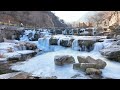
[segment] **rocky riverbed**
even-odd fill
[[[120,73],[119,71],[120,67],[119,58],[120,60],[120,55],[119,50],[120,52],[120,46],[119,48],[120,43],[119,39],[106,39],[106,36],[83,36],[63,35],[47,35],[43,37],[36,38],[37,41],[31,40],[34,38],[32,33],[36,32],[34,31],[29,33],[29,31],[28,30],[21,38],[20,36],[20,40],[13,40],[5,39],[3,40],[5,41],[0,43],[0,65],[1,63],[0,69],[0,73],[3,75],[0,75],[1,79],[3,78],[12,79],[64,79],[105,79],[109,78],[118,79],[120,78]]]

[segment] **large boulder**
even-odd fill
[[[79,56],[77,56],[78,62],[81,63],[88,63],[88,61],[85,57]]]
[[[98,69],[92,68],[87,68],[85,72],[86,72],[87,75],[95,74],[96,75],[101,75],[102,73],[102,71]]]
[[[88,51],[88,52],[93,50],[95,41],[89,40],[78,40],[78,43],[81,48],[82,51]]]
[[[73,56],[67,55],[58,55],[54,57],[54,60],[55,64],[61,66],[65,64],[70,64],[75,63],[75,60]]]
[[[95,63],[96,64],[96,68],[99,69],[104,69],[107,64],[106,63],[106,62],[100,59],[95,59],[89,56],[85,59],[87,59],[88,63]]]
[[[73,65],[73,69],[85,71],[87,68],[96,68],[96,65],[98,64],[92,63],[76,63],[74,64]]]
[[[49,40],[50,45],[57,45],[58,39],[56,38],[52,38],[52,36]]]
[[[37,45],[33,43],[27,42],[19,42],[18,44],[22,47],[20,48],[25,48],[27,50],[36,50],[37,49]]]
[[[107,64],[106,63],[106,62],[100,59],[95,60],[97,61],[97,63],[96,68],[100,69],[104,69]]]
[[[89,56],[87,56],[86,59],[88,62],[89,63],[97,63],[97,61],[93,58]]]
[[[120,62],[120,46],[118,45],[112,45],[111,47],[100,50],[100,53],[104,56],[110,60],[116,61]]]
[[[96,63],[81,63],[80,66],[81,71],[82,70],[86,70],[88,68],[96,68]]]
[[[72,45],[72,41],[68,39],[63,39],[60,41],[60,45],[66,47],[71,47]]]
[[[9,53],[5,53],[5,55],[7,59],[7,61],[12,63],[15,62],[20,61],[24,61],[33,57],[37,54],[35,51],[29,50],[21,50],[23,51],[18,51]]]
[[[32,40],[34,41],[38,41],[38,40],[40,37],[40,35],[36,33],[35,32],[34,37]]]
[[[73,69],[78,70],[80,70],[80,63],[74,63],[73,65]]]
[[[90,65],[95,64],[94,68],[100,69],[104,69],[107,64],[106,63],[106,62],[100,59],[95,59],[89,56],[88,55],[85,59],[85,57],[77,56],[78,60],[79,63],[85,63],[85,65],[83,64],[83,66],[87,65],[88,65],[92,64]],[[91,66],[91,68],[92,68],[92,67]]]

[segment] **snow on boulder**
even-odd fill
[[[110,60],[116,61],[120,62],[120,46],[118,45],[114,45],[110,46],[109,48],[107,48],[100,50],[100,53],[104,56]]]
[[[51,37],[49,40],[50,45],[57,45],[58,43],[57,44],[58,40],[58,39],[54,37]]]
[[[54,57],[54,61],[56,65],[60,65],[61,66],[65,64],[70,64],[75,63],[75,60],[73,56],[67,55],[57,55]]]
[[[28,59],[36,55],[36,52],[32,50],[21,50],[23,51],[19,51],[8,53],[3,54],[5,55],[8,61],[23,61]]]

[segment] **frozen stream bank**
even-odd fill
[[[59,80],[60,79],[68,79],[77,74],[80,74],[80,76],[76,78],[82,79],[86,79],[90,78],[88,77],[83,73],[85,72],[74,70],[72,64],[71,65],[67,65],[60,67],[62,66],[55,66],[54,61],[54,56],[57,55],[70,55],[74,56],[76,63],[78,62],[77,57],[78,56],[86,56],[84,57],[90,56],[96,59],[100,59],[104,60],[107,64],[107,66],[101,71],[103,72],[102,76],[111,78],[118,79],[120,78],[120,63],[115,62],[107,60],[107,59],[102,56],[101,56],[99,52],[85,52],[75,51],[70,48],[64,49],[66,48],[60,48],[60,46],[58,50],[57,48],[57,51],[45,53],[43,54],[30,59],[30,60],[20,63],[18,63],[12,66],[11,68],[14,70],[22,71],[26,72],[31,73],[35,76],[57,76]]]

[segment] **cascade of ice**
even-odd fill
[[[45,51],[49,51],[50,47],[49,44],[49,40],[50,38],[45,37],[43,38],[39,38],[38,42],[39,44],[38,48],[44,50]]]
[[[76,51],[80,50],[81,50],[81,49],[78,43],[78,40],[75,39],[72,43],[72,49],[74,50],[78,50]]]
[[[59,37],[59,39],[57,43],[59,47],[60,45],[61,37],[60,39]]]
[[[103,42],[97,42],[94,44],[94,48],[93,51],[98,51],[104,48],[106,48],[112,45],[114,41],[113,39],[104,39]]]
[[[93,51],[98,51],[104,48],[104,46],[102,42],[97,42],[94,44],[94,48]]]
[[[34,38],[35,32],[36,34],[35,28],[32,32],[32,38]]]
[[[114,41],[114,39],[104,39],[104,41],[102,42],[104,46],[104,48],[106,48],[112,45]]]
[[[20,37],[20,41],[29,41],[29,39],[27,35],[22,35],[24,36]]]

